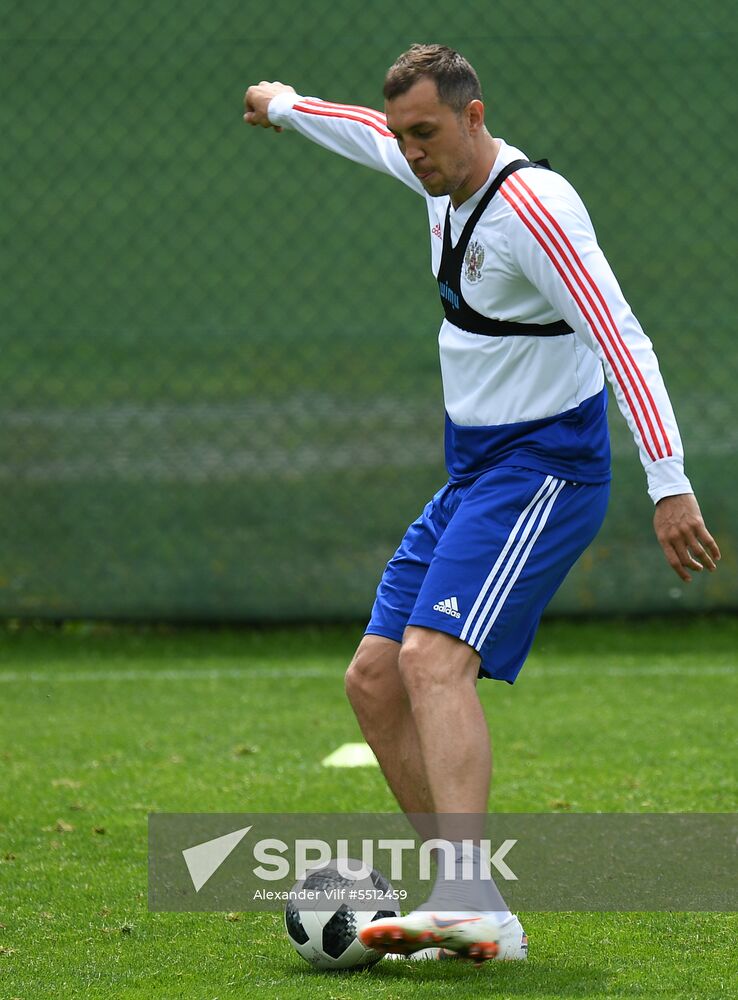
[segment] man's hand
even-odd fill
[[[276,81],[274,82],[262,81],[257,85],[250,86],[244,96],[244,104],[245,110],[244,121],[248,124],[265,128],[274,128],[276,132],[281,132],[283,128],[272,125],[268,117],[268,106],[273,97],[280,93],[287,92],[295,93],[294,88]]]
[[[688,569],[700,572],[705,568],[712,572],[716,569],[716,563],[721,557],[718,546],[706,528],[696,499],[693,494],[682,494],[662,498],[656,505],[654,517],[654,528],[667,560],[679,577],[686,582],[690,582],[691,578]]]

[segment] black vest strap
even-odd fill
[[[447,211],[444,229],[442,257],[438,275],[439,292],[446,317],[452,324],[468,332],[490,336],[526,335],[531,336],[559,336],[573,333],[572,328],[563,320],[548,324],[534,324],[505,321],[484,316],[472,309],[464,299],[461,292],[461,275],[465,257],[472,234],[488,205],[506,179],[514,172],[524,167],[551,168],[547,160],[535,161],[520,159],[512,162],[502,169],[482,197],[467,221],[455,247],[451,245],[450,202]]]

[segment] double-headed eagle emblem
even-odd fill
[[[482,277],[482,268],[485,256],[485,251],[483,246],[478,241],[474,240],[469,242],[464,258],[464,277],[471,283],[476,283],[480,281]]]

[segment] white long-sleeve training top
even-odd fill
[[[599,483],[609,479],[609,448],[603,368],[636,442],[654,503],[665,496],[693,492],[683,469],[683,454],[678,428],[651,343],[632,312],[597,241],[590,218],[578,194],[564,178],[550,170],[526,166],[505,178],[470,232],[467,223],[487,191],[507,165],[526,156],[503,141],[486,184],[455,211],[448,196],[430,197],[410,168],[380,112],[355,105],[336,104],[287,92],[272,98],[267,112],[272,123],[296,131],[334,152],[395,177],[425,198],[429,220],[432,266],[446,314],[438,336],[446,415],[446,459],[451,482],[465,481],[497,465],[518,465],[579,482]],[[504,334],[474,332],[463,315],[525,325],[500,327]],[[445,279],[454,247],[460,273],[457,286]]]

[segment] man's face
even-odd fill
[[[427,77],[416,82],[408,91],[385,103],[388,128],[395,134],[401,150],[411,168],[431,196],[451,195],[464,185],[473,169],[475,157],[474,143],[464,114],[457,115],[451,107],[439,100],[435,82]]]

